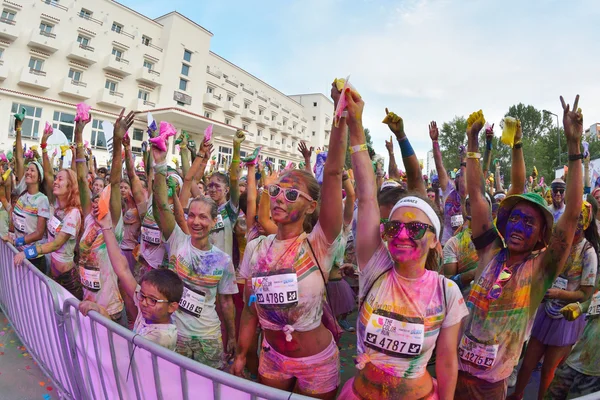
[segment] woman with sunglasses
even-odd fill
[[[332,266],[334,253],[341,244],[342,216],[342,175],[346,144],[346,124],[343,118],[338,127],[332,126],[328,155],[324,168],[322,189],[318,184],[314,176],[305,170],[294,169],[286,172],[273,184],[268,187],[272,219],[277,225],[277,234],[259,238],[247,244],[243,262],[240,267],[240,274],[246,281],[245,294],[246,304],[243,311],[236,355],[231,371],[241,377],[246,362],[246,358],[258,324],[263,328],[263,340],[259,363],[259,381],[269,386],[322,399],[334,399],[339,385],[339,352],[332,334],[321,322],[326,281]],[[316,213],[320,194],[327,201],[322,203],[317,224],[310,231],[312,214]],[[340,93],[334,85],[332,89],[332,97],[336,103]]]
[[[585,318],[581,316],[573,321],[566,320],[561,313],[561,309],[568,304],[574,302],[586,302],[591,296],[595,287],[598,264],[597,252],[598,248],[598,234],[590,203],[584,200],[582,211],[579,218],[573,244],[564,269],[556,279],[544,297],[544,301],[538,309],[533,325],[531,336],[524,359],[519,372],[515,390],[509,398],[515,400],[522,399],[527,385],[534,369],[543,356],[540,384],[537,398],[542,399],[552,380],[557,366],[570,352],[572,347],[578,340],[585,326]]]
[[[437,273],[439,262],[438,250],[442,227],[439,216],[428,199],[417,159],[404,131],[402,119],[386,110],[391,130],[399,130],[397,137],[408,174],[415,173],[415,178],[420,184],[416,185],[409,180],[409,189],[414,190],[396,202],[387,215],[381,215],[377,203],[375,178],[372,168],[368,168],[369,158],[364,149],[365,138],[362,126],[349,123],[352,164],[357,185],[358,213],[355,243],[360,274],[359,307],[357,334],[358,356],[356,360],[357,373],[343,388],[340,399],[452,399],[456,380],[457,360],[456,351],[460,322],[467,313],[459,288],[454,283]],[[349,99],[349,119],[362,110],[363,101],[353,94]],[[436,371],[437,381],[425,370],[435,348],[437,353]],[[380,224],[381,217],[388,221]]]
[[[576,226],[571,222],[578,218],[581,211],[583,188],[580,143],[583,129],[581,113],[570,110],[561,98],[564,111],[563,120],[569,153],[570,182],[566,194],[567,204],[563,215],[552,230],[554,219],[540,195],[533,193],[523,193],[526,172],[521,141],[517,141],[513,146],[512,153],[511,189],[508,196],[501,202],[495,229],[491,216],[490,207],[484,196],[484,186],[480,162],[478,136],[484,124],[480,119],[474,122],[468,131],[467,177],[472,219],[477,222],[472,225],[473,242],[478,253],[479,262],[475,274],[474,282],[467,301],[470,314],[463,325],[465,329],[459,343],[459,373],[455,397],[459,400],[501,400],[506,398],[508,379],[518,362],[524,341],[530,331],[533,317],[547,291],[563,269],[575,234]],[[578,95],[573,109],[577,111]]]

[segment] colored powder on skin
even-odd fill
[[[413,219],[417,216],[414,213],[410,212],[405,212],[403,215],[407,218]]]

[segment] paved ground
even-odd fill
[[[49,379],[44,375],[31,356],[15,334],[13,329],[4,314],[0,310],[0,400],[43,400],[58,399],[58,395],[52,386]]]

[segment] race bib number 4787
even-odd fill
[[[365,335],[364,345],[379,352],[395,357],[414,357],[420,354],[424,343],[424,327],[423,320],[419,318],[409,318],[382,310],[376,310],[371,316],[367,325]]]

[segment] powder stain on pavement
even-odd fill
[[[4,314],[0,310],[0,400],[46,400],[59,399],[50,380],[46,377],[33,359],[26,347],[21,342],[15,333],[10,323]]]

